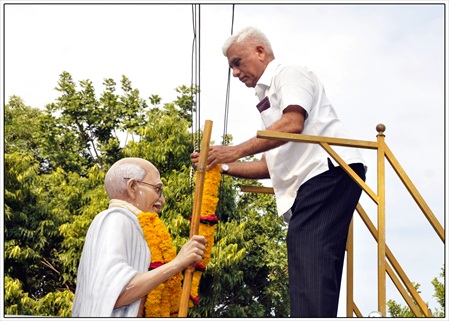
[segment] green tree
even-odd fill
[[[145,100],[140,99],[138,89],[133,89],[131,81],[127,77],[122,76],[121,83],[122,95],[116,95],[116,84],[114,80],[109,78],[104,80],[105,89],[99,99],[97,99],[91,80],[80,80],[78,89],[70,73],[64,71],[60,76],[56,90],[61,93],[56,102],[46,105],[47,112],[41,124],[41,129],[45,139],[45,145],[46,157],[51,168],[59,166],[68,171],[73,171],[83,175],[94,165],[104,166],[113,163],[123,157],[118,135],[121,131],[133,135],[145,123],[145,115],[148,106]]]
[[[92,206],[88,199],[95,190],[93,186],[99,186],[99,179],[93,184],[88,184],[93,179],[81,177],[76,173],[66,173],[60,167],[48,174],[38,175],[38,164],[31,155],[22,156],[17,153],[5,154],[5,272],[11,277],[19,281],[23,290],[33,298],[38,298],[47,293],[61,289],[75,290],[74,283],[77,263],[71,255],[80,253],[81,248],[87,228],[82,230],[82,242],[76,247],[72,243],[70,248],[65,251],[64,246],[69,240],[63,233],[62,227],[76,217],[75,213],[83,212],[85,207]],[[63,272],[67,270],[71,271],[70,276]],[[72,266],[69,270],[66,266]]]
[[[4,288],[5,298],[5,314],[10,315],[34,315],[66,317],[71,317],[71,302],[73,301],[74,293],[68,290],[54,292],[50,292],[40,299],[29,298],[28,293],[23,292],[22,286],[19,280],[13,279],[9,276],[5,276],[5,284]]]
[[[39,117],[44,113],[40,110],[26,106],[21,98],[17,96],[12,96],[4,109],[4,124],[5,128],[4,133],[5,153],[9,154],[16,152],[23,155],[30,154],[37,158],[40,155],[39,146],[41,142],[39,138],[38,131],[34,130],[39,126]]]
[[[440,317],[444,318],[445,316],[445,286],[444,282],[445,278],[445,268],[443,267],[439,276],[434,278],[431,283],[434,286],[435,292],[433,296],[436,298],[440,308],[436,308],[433,314],[436,317]]]
[[[63,72],[60,76],[57,87],[55,89],[61,93],[56,102],[47,105],[47,122],[45,123],[47,131],[43,133],[50,143],[47,147],[48,155],[54,167],[61,166],[67,171],[83,172],[93,165],[98,157],[98,152],[94,142],[95,119],[93,111],[97,108],[97,103],[92,85],[90,81],[80,81],[82,90],[78,91],[71,75],[67,72]]]

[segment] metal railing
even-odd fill
[[[357,204],[356,210],[374,238],[377,243],[378,269],[378,311],[386,317],[386,275],[388,275],[414,314],[419,317],[432,317],[431,312],[426,305],[387,245],[385,235],[385,160],[386,158],[439,237],[445,243],[444,229],[422,197],[393,154],[385,142],[384,132],[386,128],[382,123],[376,126],[377,133],[377,141],[368,141],[285,133],[268,131],[257,131],[258,138],[319,144],[354,180],[377,205],[377,229],[360,204]],[[373,191],[331,147],[330,145],[371,149],[377,150],[377,194]],[[353,274],[353,227],[352,221],[349,230],[347,245],[347,300],[346,311],[347,317],[363,317],[353,299],[353,287],[354,283]],[[272,187],[242,186],[242,192],[250,192],[274,194]]]

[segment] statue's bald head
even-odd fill
[[[127,193],[127,180],[124,178],[134,178],[139,181],[143,179],[148,172],[153,171],[158,172],[155,166],[150,162],[144,159],[140,158],[123,158],[112,165],[108,171],[105,178],[105,183],[104,183],[107,194],[110,199],[118,199],[125,200]]]

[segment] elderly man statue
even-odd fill
[[[89,228],[85,241],[78,269],[76,294],[72,310],[72,317],[132,317],[143,316],[143,304],[145,296],[153,289],[190,265],[203,259],[206,239],[202,236],[194,236],[183,246],[175,259],[154,270],[148,271],[151,254],[139,223],[137,216],[140,212],[159,212],[165,203],[160,175],[155,166],[148,161],[138,158],[124,158],[115,163],[106,174],[105,187],[110,201],[109,208],[96,216]]]

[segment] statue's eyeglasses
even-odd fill
[[[162,187],[148,183],[141,181],[137,180],[135,180],[139,183],[147,185],[155,188],[155,190],[158,194],[159,197],[161,197],[163,192],[163,187]],[[128,180],[132,178],[125,177],[124,179]]]

